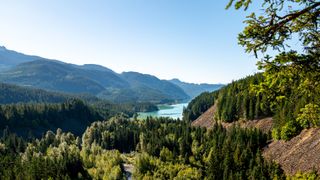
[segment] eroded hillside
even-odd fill
[[[267,133],[271,131],[272,127],[272,119],[271,117],[267,117],[267,118],[258,119],[245,121],[235,121],[231,123],[228,123],[222,122],[223,127],[228,128],[234,125],[239,125],[240,127],[247,128],[257,128],[261,130],[262,132]],[[215,105],[210,108],[204,113],[194,121],[192,122],[192,126],[202,127],[209,128],[213,127],[213,125],[217,122],[214,120],[214,116],[217,109],[217,103],[215,103]]]
[[[289,141],[286,142],[282,140],[278,141],[275,141],[271,143],[264,149],[263,154],[264,157],[269,160],[272,160],[280,164],[285,173],[289,175],[293,175],[300,171],[301,172],[306,172],[316,170],[319,174],[320,172],[320,128],[312,128],[303,130],[300,134]]]
[[[263,150],[263,154],[264,158],[270,161],[274,161],[280,165],[286,174],[291,176],[299,172],[309,172],[315,169],[319,174],[320,172],[320,128],[312,128],[303,130],[299,135],[286,142],[282,140],[272,142],[266,146]],[[272,117],[267,117],[269,118],[258,119],[250,121],[238,121],[230,123],[221,123],[226,129],[236,124],[244,128],[257,128],[261,130],[266,133],[270,132],[272,129]],[[192,122],[192,126],[203,127],[208,128],[212,128],[215,123],[214,119],[214,115],[216,111],[217,104],[215,104],[198,118]]]

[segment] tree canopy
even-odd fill
[[[273,134],[279,137],[281,133],[281,138],[287,139],[299,132],[299,129],[314,126],[319,126],[319,122],[313,122],[320,117],[314,117],[311,119],[306,119],[305,112],[311,109],[309,107],[318,107],[320,103],[319,99],[320,95],[320,30],[319,26],[320,20],[320,2],[313,0],[264,0],[261,6],[263,11],[262,15],[257,15],[253,13],[248,16],[245,22],[247,26],[244,29],[238,36],[239,44],[243,46],[248,53],[254,53],[256,57],[261,54],[265,55],[257,64],[259,69],[264,71],[264,81],[254,87],[257,93],[266,95],[270,104],[270,108],[277,112],[275,119],[275,130]],[[253,0],[230,0],[227,8],[233,6],[237,9],[242,9],[247,10]],[[298,40],[300,46],[299,53],[290,47],[291,42]],[[268,56],[269,50],[275,50],[279,52],[275,57]],[[318,112],[313,115],[318,116]],[[305,123],[311,121],[313,123]]]
[[[319,53],[320,43],[319,25],[320,19],[320,2],[313,0],[264,0],[262,4],[264,14],[258,16],[254,13],[250,14],[245,22],[247,25],[241,34],[239,34],[239,43],[244,46],[247,52],[266,52],[268,48],[272,48],[278,50],[285,48],[288,42],[294,35],[298,35],[299,39],[304,47],[308,52],[313,51]],[[228,8],[234,5],[236,9],[244,8],[246,11],[252,2],[252,0],[231,0],[227,6]]]

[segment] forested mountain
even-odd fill
[[[67,102],[58,104],[22,104],[4,105],[0,105],[0,130],[7,128],[16,133],[25,137],[31,135],[36,137],[40,137],[44,133],[49,130],[53,130],[55,131],[58,127],[66,131],[76,133],[74,134],[80,135],[86,128],[90,124],[95,121],[100,120],[104,118],[92,107],[85,104],[79,100],[68,100]]]
[[[124,81],[113,72],[87,69],[83,68],[79,68],[75,65],[49,60],[37,60],[17,65],[17,66],[13,68],[8,71],[1,73],[0,80],[5,81],[3,82],[13,83],[26,86],[31,86],[45,89],[71,93],[85,93],[96,94],[104,90],[106,86],[119,87],[126,87],[126,82]]]
[[[131,87],[139,89],[143,87],[143,91],[140,93],[144,93],[145,90],[147,94],[146,88],[150,88],[149,89],[154,91],[155,92],[162,92],[163,96],[164,94],[167,99],[174,99],[182,101],[182,100],[186,100],[190,98],[182,89],[175,85],[165,80],[161,80],[154,76],[135,72],[125,72],[121,74],[121,78],[122,77],[130,83]]]
[[[256,94],[253,90],[254,86],[257,85],[263,81],[263,77],[261,73],[260,73],[235,81],[229,84],[217,91],[210,93],[203,93],[191,101],[188,106],[185,110],[184,114],[186,119],[193,121],[194,120],[207,110],[215,103],[217,103],[217,112],[215,116],[216,119],[228,122],[236,121],[240,119],[245,119],[250,120],[261,117],[265,117],[274,115],[270,108],[270,103],[265,95],[261,94]]]
[[[192,99],[196,97],[202,93],[205,92],[211,92],[219,89],[223,87],[225,85],[221,84],[209,84],[203,83],[199,84],[183,82],[178,79],[173,79],[169,81],[175,84],[184,90]]]
[[[32,61],[40,59],[42,59],[41,57],[35,56],[26,55],[18,52],[6,49],[6,47],[2,46],[0,46],[0,70],[8,69],[8,68],[12,67],[21,63]]]
[[[147,84],[143,82],[143,76],[148,76],[145,78],[149,78],[149,75],[142,75],[142,78],[136,80],[132,79],[133,83],[129,77],[123,77],[106,68],[96,68],[99,66],[90,66],[86,65],[82,66],[77,66],[56,61],[44,60],[38,60],[21,64],[20,64],[13,68],[0,74],[0,79],[4,82],[46,89],[55,91],[71,93],[87,93],[117,102],[137,102],[142,101],[167,102],[179,100],[184,100],[189,98],[182,90],[171,83],[154,78]]]
[[[281,96],[281,99],[277,98],[272,99],[272,96],[262,91],[261,90],[261,86],[265,87],[265,76],[260,73],[239,80],[231,83],[216,92],[202,94],[193,100],[184,111],[184,119],[193,121],[212,106],[215,103],[217,103],[217,109],[214,118],[225,122],[233,122],[241,119],[246,120],[250,120],[265,117],[273,117],[273,122],[274,126],[272,134],[275,139],[283,139],[287,140],[300,133],[302,129],[309,127],[315,127],[319,124],[318,117],[320,111],[317,105],[310,104],[310,102],[318,102],[319,93],[313,93],[313,96],[309,96],[303,92],[294,89],[285,92],[284,96]],[[291,84],[290,86],[295,86],[295,84]]]
[[[22,103],[54,103],[63,102],[67,100],[69,98],[71,98],[71,95],[69,96],[65,94],[53,92],[49,92],[44,90],[31,88],[29,87],[23,87],[15,85],[10,84],[0,83],[0,104]]]
[[[120,156],[120,152],[126,152],[137,151],[133,156],[134,169],[133,178],[138,179],[257,179],[263,177],[270,179],[284,179],[284,175],[279,166],[262,158],[261,149],[266,143],[268,139],[266,135],[257,130],[243,129],[235,127],[228,131],[219,125],[215,126],[210,130],[191,127],[189,123],[162,118],[158,119],[149,118],[144,121],[133,121],[121,116],[117,116],[107,121],[94,123],[82,134],[82,140],[70,133],[65,133],[59,129],[55,132],[49,131],[40,139],[23,140],[6,129],[0,139],[0,178],[5,180],[9,177],[13,179],[113,179],[125,179],[123,163],[126,159],[124,155]]]
[[[24,86],[28,86],[40,88],[53,91],[57,91],[67,93],[86,93],[98,96],[111,101],[120,103],[125,102],[151,102],[160,103],[180,101],[187,101],[190,97],[181,88],[168,81],[159,79],[154,76],[133,72],[127,72],[120,74],[118,74],[109,69],[99,65],[87,64],[81,66],[54,60],[50,60],[35,56],[29,56],[8,50],[3,47],[0,50],[0,64],[3,68],[0,71],[0,81]]]

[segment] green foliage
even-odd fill
[[[96,145],[107,150],[113,149],[117,149],[123,152],[129,152],[137,150],[140,154],[136,157],[134,177],[137,179],[181,179],[185,178],[196,179],[225,179],[236,178],[240,179],[265,177],[283,178],[282,172],[278,166],[264,161],[259,150],[265,146],[268,137],[257,130],[242,129],[237,126],[228,131],[219,125],[214,126],[212,130],[207,131],[206,129],[198,128],[194,128],[184,121],[176,121],[165,118],[148,118],[144,121],[127,120],[125,117],[114,117],[108,121],[93,123],[86,131],[83,136],[82,145],[83,148],[95,146]]]
[[[76,99],[66,99],[65,102],[57,104],[37,104],[33,103],[23,104],[18,104],[0,105],[0,128],[1,130],[7,127],[14,132],[25,137],[32,136],[39,137],[48,130],[54,130],[61,127],[64,131],[69,131],[77,135],[81,135],[90,124],[95,121],[107,119],[118,114],[122,114],[124,116],[133,116],[134,113],[142,111],[153,111],[158,107],[151,103],[123,104],[115,104],[100,100],[96,100],[85,103],[83,101]]]
[[[266,52],[270,48],[278,50],[281,50],[288,46],[289,42],[293,36],[298,36],[302,46],[313,51],[319,49],[320,42],[319,33],[319,12],[320,2],[316,1],[296,0],[273,0],[275,1],[265,0],[261,2],[264,13],[262,15],[258,16],[254,13],[248,16],[245,22],[247,24],[242,33],[240,33],[238,38],[241,45],[245,47],[247,52]],[[227,9],[234,4],[236,9],[244,8],[246,10],[253,0],[230,0]]]
[[[72,97],[64,94],[52,92],[48,92],[44,90],[22,87],[17,86],[8,84],[0,83],[0,93],[1,91],[0,98],[0,104],[20,103],[24,102],[25,103],[31,102],[42,103],[46,102],[47,103],[60,103],[64,102],[68,99]]]
[[[122,166],[122,160],[120,156],[120,153],[116,150],[111,151],[107,151],[103,149],[99,146],[93,143],[91,147],[83,147],[80,153],[84,164],[84,166],[87,170],[90,176],[94,179],[100,179],[115,180],[124,179],[123,175]]]
[[[192,180],[201,179],[202,175],[201,171],[200,171],[196,168],[191,167],[190,165],[178,164],[173,164],[172,162],[168,162],[162,161],[159,159],[155,157],[150,156],[147,154],[141,154],[143,155],[139,155],[135,163],[137,167],[134,173],[134,177],[137,179],[173,179],[177,180],[188,179]]]
[[[298,131],[297,129],[297,125],[295,125],[293,121],[291,121],[287,122],[283,127],[282,125],[280,135],[281,139],[286,140],[288,140],[298,134],[297,131]]]
[[[6,151],[0,154],[2,160],[6,161],[0,169],[1,173],[0,172],[1,179],[6,179],[9,177],[12,179],[47,179],[51,178],[56,179],[74,179],[80,177],[86,177],[87,175],[86,171],[82,168],[82,163],[80,157],[77,138],[76,138],[70,133],[63,133],[59,129],[55,135],[53,132],[47,132],[46,136],[39,140],[35,140],[28,144],[20,153],[8,152],[12,148],[6,146]],[[7,138],[3,137],[1,141],[6,142],[8,138],[13,135],[9,135]]]
[[[0,140],[0,178],[3,179],[124,179],[123,175],[122,160],[118,151],[107,151],[94,144],[89,147],[80,148],[81,146],[79,138],[70,133],[63,133],[61,129],[58,129],[56,133],[49,131],[40,139],[32,140],[28,143],[7,131]],[[21,146],[17,146],[15,142],[20,142]]]
[[[301,109],[301,113],[298,115],[297,120],[303,128],[316,127],[318,127],[320,124],[320,109],[318,105],[312,104],[308,104],[303,108]]]
[[[272,116],[273,114],[270,108],[270,103],[267,95],[262,93],[256,94],[254,91],[256,87],[260,83],[264,81],[262,74],[256,74],[233,82],[224,87],[217,91],[210,93],[204,93],[192,100],[184,111],[183,113],[184,117],[184,120],[193,121],[206,111],[215,103],[217,103],[215,119],[229,122],[236,121],[242,119],[250,120],[263,117]]]
[[[205,92],[204,92],[192,100],[188,105],[183,111],[183,119],[187,121],[193,121],[197,118],[212,106],[217,98],[218,94],[217,92],[211,92],[213,93]]]
[[[83,147],[91,147],[94,143],[98,145],[104,149],[113,150],[111,149],[116,149],[122,152],[127,152],[134,151],[139,140],[139,124],[132,123],[126,118],[122,116],[112,118],[108,121],[100,122],[94,122],[85,132],[82,137]]]
[[[39,137],[48,130],[54,130],[58,128],[62,128],[63,130],[70,131],[78,135],[82,134],[86,127],[96,120],[102,119],[102,116],[90,107],[79,100],[68,100],[67,102],[60,104],[27,104],[5,105],[0,106],[0,125],[1,130],[8,127],[13,131],[20,134],[26,137],[31,134],[37,137]]]
[[[302,173],[300,172],[291,177],[286,178],[289,180],[317,180],[319,179],[319,175],[315,172],[317,171],[313,171],[313,172],[306,173]]]
[[[257,74],[255,75],[246,77],[246,78],[233,82],[220,90],[219,93],[217,111],[216,115],[216,119],[222,120],[228,122],[235,121],[241,119],[251,120],[257,118],[264,117],[273,115],[269,108],[269,103],[266,96],[263,94],[256,94],[252,91],[253,87],[263,81],[263,78],[261,74]]]
[[[273,58],[267,55],[258,62],[259,69],[264,70],[264,79],[255,89],[258,94],[264,94],[270,103],[270,109],[275,113],[274,122],[275,129],[273,132],[274,137],[287,140],[297,134],[301,129],[310,127],[317,126],[320,116],[316,107],[320,105],[319,99],[320,86],[319,82],[320,72],[320,49],[319,26],[320,2],[316,1],[284,0],[273,0],[275,1],[264,0],[262,3],[263,15],[258,16],[254,13],[248,16],[245,22],[247,25],[239,36],[239,44],[245,47],[247,52],[253,52],[256,56],[260,53],[268,52],[268,49],[277,50],[281,52]],[[292,37],[299,37],[299,41],[304,50],[302,54],[292,51],[286,51],[289,46]],[[230,0],[227,8],[231,7],[234,3],[236,9],[242,8],[247,9],[252,1],[250,0]]]

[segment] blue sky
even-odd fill
[[[237,44],[237,35],[244,27],[243,21],[248,12],[229,10],[224,10],[228,0],[221,1],[207,0],[80,0],[30,0],[26,1],[20,0],[0,0],[0,44],[17,51],[76,64],[100,64],[118,72],[133,71],[155,75],[162,79],[178,78],[188,82],[227,83],[253,73],[257,71],[255,65],[257,60],[252,55],[244,53],[244,49]]]

